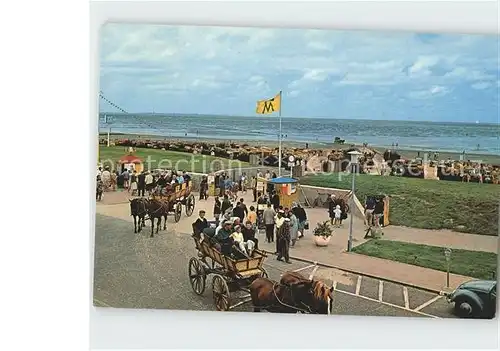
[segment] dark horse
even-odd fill
[[[312,287],[311,281],[310,283],[305,282],[289,285],[280,284],[267,278],[258,278],[253,281],[249,287],[251,297],[254,308],[254,312],[259,312],[262,310],[275,313],[296,313],[301,311],[308,312],[307,307],[306,309],[299,307],[297,302],[307,297]]]
[[[280,280],[280,284],[289,285],[296,284],[302,282],[311,282],[313,287],[312,292],[312,297],[311,308],[313,313],[324,314],[320,312],[327,310],[327,314],[331,314],[333,306],[333,300],[334,288],[326,286],[324,283],[318,280],[312,280],[308,279],[299,273],[297,272],[285,272],[282,276]]]
[[[284,284],[275,282],[266,278],[256,278],[249,288],[254,308],[254,312],[259,312],[262,310],[275,313],[295,313],[299,312],[317,314],[330,314],[332,305],[331,293],[326,294],[327,289],[322,282],[303,279]]]
[[[156,234],[158,234],[161,224],[161,219],[163,216],[164,220],[163,230],[167,230],[166,229],[167,216],[169,211],[169,205],[168,201],[164,201],[155,199],[150,199],[147,203],[147,213],[151,222],[151,237],[153,237],[154,227],[154,219],[158,218],[156,230]]]
[[[131,216],[133,216],[134,222],[134,233],[140,232],[145,225],[145,218],[147,211],[148,200],[144,198],[134,198],[136,199],[129,200],[130,204]]]

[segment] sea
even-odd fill
[[[500,124],[423,122],[419,121],[390,121],[376,120],[282,117],[283,141],[287,141],[330,144],[337,137],[349,143],[367,143],[372,146],[389,147],[395,145],[402,150],[413,150],[449,152],[500,155]],[[100,113],[99,130],[102,134],[110,129],[112,133],[136,134],[160,136],[167,138],[201,138],[232,140],[278,141],[279,132],[279,117],[246,117],[202,115],[179,115],[147,114],[141,115]]]

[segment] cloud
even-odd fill
[[[496,119],[497,98],[490,87],[498,86],[498,42],[496,36],[422,34],[288,29],[172,26],[127,24],[108,24],[101,30],[101,71],[100,78],[101,88],[109,98],[127,110],[136,111],[150,110],[153,104],[156,111],[204,113],[208,109],[223,114],[253,114],[255,99],[265,98],[281,90],[293,100],[286,108],[293,115],[331,115],[373,117],[380,110],[385,110],[383,118],[399,117],[403,114],[414,114],[418,108],[437,115],[424,118],[466,118],[470,114],[475,114],[475,105],[468,95],[475,94],[477,105],[484,106],[489,100],[490,112],[482,113]],[[425,106],[414,105],[419,101],[436,97],[432,102],[442,104],[438,109],[446,112],[439,115]],[[307,104],[314,100],[314,108]],[[394,105],[394,113],[388,109]],[[221,101],[216,106],[212,101]]]
[[[473,89],[480,90],[486,89],[492,86],[493,85],[489,82],[478,82],[471,85],[471,86]]]
[[[451,90],[449,88],[442,86],[433,86],[428,89],[424,90],[414,91],[410,92],[409,95],[410,98],[419,99],[427,99],[435,97],[440,97],[450,93]]]

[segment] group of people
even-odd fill
[[[211,226],[205,217],[205,211],[201,210],[199,213],[199,217],[193,224],[193,228],[194,234],[198,236],[201,243],[205,241],[214,246],[222,253],[235,259],[246,258],[252,257],[254,250],[258,248],[258,240],[256,237],[256,230],[251,219],[248,215],[252,213],[252,209],[247,215],[247,220],[242,225],[243,221],[240,216],[232,216],[230,211],[226,212],[223,217],[215,221],[215,226]],[[243,209],[243,203],[241,202],[240,208]]]
[[[381,228],[383,219],[385,206],[384,202],[383,197],[380,196],[376,197],[367,197],[364,208],[364,223],[366,227],[366,232],[364,238],[368,238],[368,236],[373,235],[373,231]]]
[[[341,226],[343,221],[347,218],[347,209],[345,205],[343,207],[343,202],[338,200],[335,194],[331,194],[328,200],[328,209],[330,221],[330,224],[339,227]]]
[[[188,183],[192,178],[186,171],[182,172],[174,170],[162,171],[159,170],[154,172],[146,171],[138,172],[134,169],[129,169],[125,168],[121,173],[117,170],[111,171],[108,166],[104,168],[99,167],[97,171],[97,180],[96,199],[101,200],[103,191],[115,191],[120,184],[132,195],[145,196],[146,192],[150,194],[157,192],[161,194],[178,184]]]

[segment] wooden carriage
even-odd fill
[[[251,258],[246,258],[237,260],[223,254],[213,246],[206,240],[200,243],[200,236],[193,234],[193,238],[198,252],[198,258],[193,257],[190,259],[188,269],[190,282],[193,290],[196,294],[201,296],[204,292],[206,287],[206,280],[208,275],[212,274],[212,287],[214,303],[218,311],[228,311],[251,301],[249,297],[249,287],[253,280],[259,277],[263,277],[267,278],[268,274],[263,266],[264,261],[267,256],[265,252],[255,249]],[[246,292],[247,295],[233,299],[239,299],[237,303],[231,305],[231,294],[239,291]]]
[[[149,196],[153,199],[159,200],[168,203],[169,212],[173,213],[175,222],[179,222],[182,212],[182,207],[184,204],[186,216],[190,216],[193,214],[195,206],[195,198],[192,192],[193,184],[191,180],[186,183],[178,184],[174,187],[173,191],[164,195],[162,194],[152,194]]]

